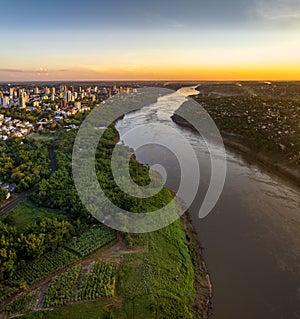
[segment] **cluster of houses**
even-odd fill
[[[5,140],[10,137],[23,137],[34,131],[42,131],[46,126],[55,122],[63,121],[68,124],[69,117],[78,113],[83,113],[91,110],[89,106],[119,93],[130,93],[135,91],[130,87],[118,87],[115,85],[112,87],[84,87],[79,86],[75,88],[74,86],[57,85],[51,88],[45,87],[41,88],[30,85],[26,87],[14,87],[9,84],[0,88],[0,108],[9,108],[16,106],[29,112],[37,111],[46,116],[33,124],[29,122],[2,116],[0,113],[0,139]],[[68,130],[78,128],[74,125],[68,125],[64,128]]]
[[[226,126],[229,131],[238,135],[250,134],[255,131],[258,132],[277,145],[283,151],[289,151],[294,154],[291,159],[300,155],[296,150],[300,148],[299,137],[298,139],[300,124],[299,118],[300,114],[300,103],[295,100],[268,100],[258,97],[228,97],[225,99],[219,99],[218,103],[212,101],[215,105],[204,106],[209,109],[215,121]],[[211,103],[208,100],[205,104]]]
[[[1,140],[5,140],[9,137],[22,137],[28,135],[33,129],[33,124],[27,121],[22,121],[18,119],[13,119],[10,117],[6,117],[5,118],[3,114],[0,114],[0,138]]]
[[[84,113],[85,112],[90,111],[90,107],[83,105],[82,107],[80,102],[76,102],[74,106],[70,107],[60,107],[56,105],[53,117],[49,119],[45,118],[39,120],[37,130],[39,131],[43,130],[44,126],[48,124],[52,124],[54,122],[58,122],[64,120],[68,121],[67,120],[70,116],[80,112],[80,113]],[[68,125],[70,126],[64,128],[70,129],[71,126],[72,128],[73,129],[78,127],[73,125]]]
[[[0,181],[0,189],[4,189],[8,192],[7,193],[6,199],[9,199],[10,198],[12,193],[15,191],[16,185],[16,184],[3,183],[3,185]]]
[[[63,120],[61,119],[66,118],[79,112],[83,113],[89,111],[90,111],[90,107],[89,107],[85,105],[81,105],[81,103],[79,102],[77,102],[73,105],[75,106],[67,107],[62,106],[60,107],[56,106],[56,110],[54,113],[54,115],[53,120],[58,121]]]

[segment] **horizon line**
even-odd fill
[[[0,80],[0,84],[23,83],[43,83],[47,82],[51,83],[56,82],[56,83],[67,82],[125,82],[123,81],[130,82],[185,82],[239,82],[300,82],[300,78],[298,79],[278,79],[274,80],[268,79],[227,79],[229,80],[224,79],[204,80],[205,79],[193,80],[185,80],[177,79],[173,80],[167,79],[105,79],[84,79],[80,80],[80,79],[51,80],[13,80],[15,81]]]

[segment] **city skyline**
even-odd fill
[[[3,45],[0,52],[0,81],[107,80],[299,80],[300,68],[300,43],[299,39],[300,19],[300,2],[295,0],[240,0],[216,1],[208,3],[199,0],[179,1],[154,1],[148,3],[131,0],[124,3],[116,0],[113,5],[102,1],[88,0],[83,3],[66,1],[62,3],[55,1],[45,4],[33,0],[16,5],[12,2],[2,3],[3,13],[0,24]]]

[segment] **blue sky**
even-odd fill
[[[181,1],[175,0],[169,1],[163,0],[141,1],[128,0],[124,1],[103,1],[87,0],[83,2],[73,1],[68,0],[62,1],[36,1],[31,0],[27,1],[1,1],[4,14],[1,15],[0,26],[5,27],[11,24],[13,28],[34,28],[38,27],[43,29],[64,27],[69,28],[84,28],[88,29],[92,27],[115,28],[159,28],[169,26],[207,26],[238,25],[247,19],[248,9],[251,5],[251,1],[239,0],[215,0],[211,1],[195,0],[189,0]]]

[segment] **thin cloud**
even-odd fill
[[[0,72],[4,72],[17,73],[24,73],[24,70],[18,69],[12,69],[0,68]]]
[[[50,72],[46,69],[41,68],[37,70],[31,70],[17,69],[1,68],[0,67],[0,72],[3,72],[8,73],[6,72],[13,73],[21,73],[38,74],[47,74]]]
[[[294,24],[300,25],[299,21],[300,21],[300,0],[261,0],[256,3],[255,9],[255,13],[257,17],[265,21],[283,23],[289,25],[296,25]]]

